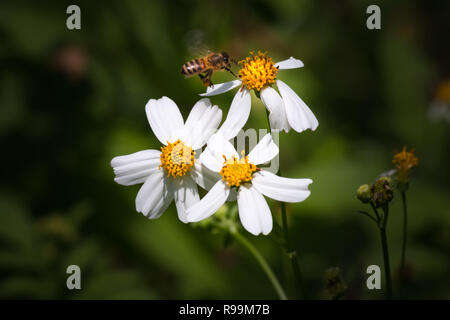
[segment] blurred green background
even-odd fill
[[[449,18],[450,1],[180,1],[4,1],[0,2],[0,139],[2,148],[0,194],[0,298],[51,299],[192,299],[205,298],[268,299],[277,298],[265,275],[245,249],[235,242],[225,247],[222,237],[179,222],[173,203],[159,220],[148,220],[135,210],[134,200],[140,186],[126,187],[114,183],[110,160],[115,156],[161,147],[147,123],[144,107],[148,99],[169,96],[179,105],[185,118],[204,89],[198,78],[184,79],[179,73],[182,64],[195,56],[195,47],[228,52],[237,59],[244,58],[250,50],[267,50],[276,62],[293,56],[304,61],[305,68],[280,72],[278,77],[291,86],[311,108],[321,124],[315,132],[281,134],[281,165],[285,176],[313,178],[311,197],[302,203],[288,205],[289,223],[311,298],[326,299],[324,272],[331,267],[339,267],[349,289],[344,299],[381,299],[384,293],[366,289],[366,266],[383,263],[376,226],[354,211],[365,208],[354,196],[359,184],[372,183],[381,172],[391,169],[394,150],[406,146],[415,148],[420,159],[408,191],[409,233],[407,256],[410,278],[405,291],[398,292],[398,273],[401,239],[401,200],[396,192],[387,229],[397,297],[450,299],[449,99],[436,90],[450,78]],[[245,235],[264,254],[292,298],[294,292],[293,277],[287,260],[270,237]],[[75,263],[82,269],[82,290],[66,290],[66,268]],[[372,3],[381,6],[382,30],[366,29],[366,7]],[[66,29],[66,8],[72,3],[81,6],[81,30]],[[254,102],[247,128],[267,127],[263,105]],[[235,91],[210,99],[226,113]],[[234,79],[226,72],[213,74],[215,84]],[[277,204],[270,202],[275,218],[280,219]],[[440,116],[433,116],[437,104]]]

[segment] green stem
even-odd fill
[[[407,211],[406,194],[404,190],[400,193],[402,194],[403,210],[403,237],[402,241],[401,262],[401,274],[402,278],[403,278],[405,271],[405,254],[406,250],[407,230]]]
[[[293,248],[289,234],[287,221],[286,206],[284,202],[281,203],[282,227],[284,238],[286,245],[285,249],[293,270],[296,281],[297,290],[301,299],[305,299],[306,294],[305,293],[303,282],[303,277],[298,260],[297,254],[295,249]],[[280,168],[279,172],[279,176],[282,176]]]
[[[296,281],[297,290],[301,299],[305,299],[305,291],[303,283],[303,278],[298,259],[296,251],[293,247],[289,236],[287,220],[286,207],[285,203],[280,201],[281,207],[282,223],[282,227],[283,235],[285,243],[285,250],[291,264]],[[266,108],[266,116],[269,130],[272,131],[269,119],[269,112]],[[278,173],[281,178],[282,175],[281,170],[279,167]]]
[[[287,297],[282,287],[277,278],[264,258],[252,243],[248,241],[245,237],[235,230],[232,234],[236,240],[246,247],[258,262],[273,286],[276,292],[281,300],[287,300]]]
[[[370,203],[373,210],[377,218],[378,224],[378,226],[380,226],[381,220],[381,218],[378,212],[378,211],[372,202]]]
[[[295,250],[288,252],[288,255],[291,262],[292,268],[294,272],[296,280],[297,280],[297,289],[299,293],[301,299],[305,299],[306,295],[305,290],[303,284],[303,275],[302,275],[298,260],[297,254]]]
[[[392,285],[390,268],[390,264],[386,232],[386,227],[388,215],[389,211],[388,206],[387,204],[383,209],[384,214],[384,218],[382,224],[379,229],[380,231],[383,255],[385,274],[387,290],[387,299],[390,300],[392,299]]]
[[[376,223],[378,226],[379,221],[378,223],[378,220],[368,213],[367,212],[358,210],[358,211],[355,212],[358,213],[362,214],[366,216]]]

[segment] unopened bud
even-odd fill
[[[371,193],[370,186],[366,184],[360,185],[356,192],[357,198],[364,203],[369,203],[371,200]]]
[[[327,295],[332,299],[338,299],[343,296],[346,292],[348,288],[348,287],[341,274],[340,268],[336,267],[334,267],[326,270],[325,274],[326,290]]]

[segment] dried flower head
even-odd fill
[[[409,179],[409,174],[412,168],[418,165],[418,157],[415,156],[413,148],[411,151],[407,151],[406,147],[403,147],[402,151],[395,154],[392,162],[395,166],[397,170],[397,176],[396,176],[398,184],[399,189],[402,191],[406,190],[408,185]]]
[[[371,186],[372,200],[373,205],[376,207],[380,207],[388,204],[393,198],[393,193],[389,180],[385,177],[381,177]]]

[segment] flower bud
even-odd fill
[[[357,197],[360,201],[364,203],[368,203],[370,202],[372,197],[371,193],[370,186],[366,184],[360,185],[356,192]]]
[[[328,296],[332,299],[338,299],[343,296],[347,292],[348,287],[341,274],[340,267],[333,267],[326,270],[325,272],[326,292]]]

